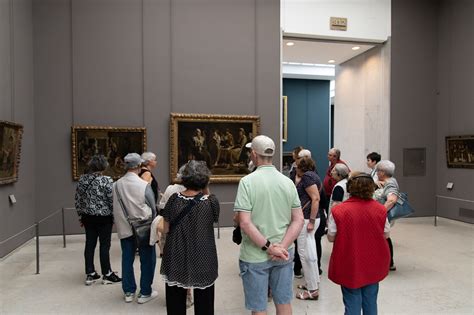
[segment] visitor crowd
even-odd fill
[[[398,184],[394,176],[395,165],[374,151],[366,156],[370,173],[351,171],[347,163],[341,159],[341,151],[333,147],[328,153],[329,166],[322,180],[309,150],[297,146],[293,151],[293,162],[288,177],[279,172],[273,164],[275,145],[272,139],[260,134],[246,144],[242,143],[239,150],[246,150],[250,160],[249,170],[254,170],[240,180],[234,205],[234,219],[242,234],[238,264],[242,281],[246,308],[254,314],[266,314],[269,297],[273,299],[278,314],[292,314],[291,303],[294,297],[303,300],[317,300],[322,293],[319,289],[320,277],[323,271],[321,264],[321,238],[326,234],[329,241],[334,243],[328,270],[328,278],[340,286],[346,314],[377,314],[377,296],[380,282],[388,275],[389,270],[396,270],[387,212],[396,204],[400,195]],[[103,175],[109,164],[103,155],[95,155],[89,160],[87,169],[78,182],[75,198],[76,210],[85,229],[85,284],[89,286],[101,278],[103,284],[121,283],[125,302],[147,303],[157,297],[159,293],[152,287],[156,265],[156,240],[162,257],[160,271],[165,284],[167,314],[186,314],[186,309],[194,305],[194,314],[214,314],[215,282],[218,276],[218,263],[213,223],[218,222],[220,210],[218,198],[209,191],[210,170],[209,161],[192,159],[180,168],[177,175],[179,183],[169,185],[162,194],[152,171],[157,165],[156,155],[150,151],[141,154],[129,153],[122,159],[126,173],[114,183],[111,177]],[[112,228],[115,224],[120,241],[122,278],[112,271],[109,254]],[[150,241],[145,244],[136,242],[140,224],[148,229]],[[94,255],[98,239],[100,244],[101,277],[94,267]],[[137,287],[133,265],[137,254],[140,261],[140,281]],[[299,292],[293,293],[293,279],[304,277],[304,283],[297,286]]]

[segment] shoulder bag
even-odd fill
[[[408,198],[406,193],[400,193],[397,200],[396,204],[388,211],[387,216],[387,217],[390,223],[391,222],[398,219],[409,216],[415,212],[414,210],[408,202]]]

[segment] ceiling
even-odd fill
[[[374,47],[375,45],[368,44],[341,42],[326,42],[317,40],[283,39],[283,62],[319,64],[339,64],[344,62]],[[287,42],[293,42],[294,46],[288,46]],[[357,50],[352,50],[356,46],[361,47]],[[328,60],[334,60],[334,63],[329,63]]]

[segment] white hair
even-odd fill
[[[298,158],[302,158],[306,157],[311,158],[311,151],[307,149],[303,149],[301,150],[300,150],[298,154]]]
[[[375,167],[376,171],[380,171],[384,173],[386,176],[391,177],[394,175],[395,169],[395,164],[392,162],[388,160],[381,160],[381,161],[377,163]]]
[[[350,173],[349,169],[346,164],[341,163],[337,163],[336,165],[335,163],[334,169],[337,175],[343,179],[348,177],[349,173]]]
[[[154,153],[150,152],[144,152],[141,156],[142,159],[144,160],[143,165],[148,165],[150,161],[156,160],[156,155]]]

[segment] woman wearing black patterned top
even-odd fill
[[[101,271],[103,275],[102,283],[106,284],[120,282],[121,280],[112,270],[110,264],[110,257],[109,253],[113,221],[112,179],[108,176],[101,175],[108,165],[108,163],[104,155],[92,157],[88,164],[89,173],[81,176],[76,189],[75,200],[75,206],[86,233],[86,242],[84,251],[86,279],[85,284],[90,285],[101,277],[96,273],[94,265],[94,254],[98,237],[100,244],[100,257]]]
[[[167,313],[175,315],[186,314],[186,299],[187,289],[194,289],[194,310],[196,315],[207,314],[214,314],[214,284],[218,274],[218,263],[213,224],[218,221],[220,208],[218,200],[214,195],[210,195],[207,187],[210,173],[205,162],[191,160],[186,166],[182,174],[182,184],[186,187],[185,191],[172,195],[168,201],[162,213],[165,220],[165,230],[169,230],[166,243],[160,272],[166,283],[166,297]]]

